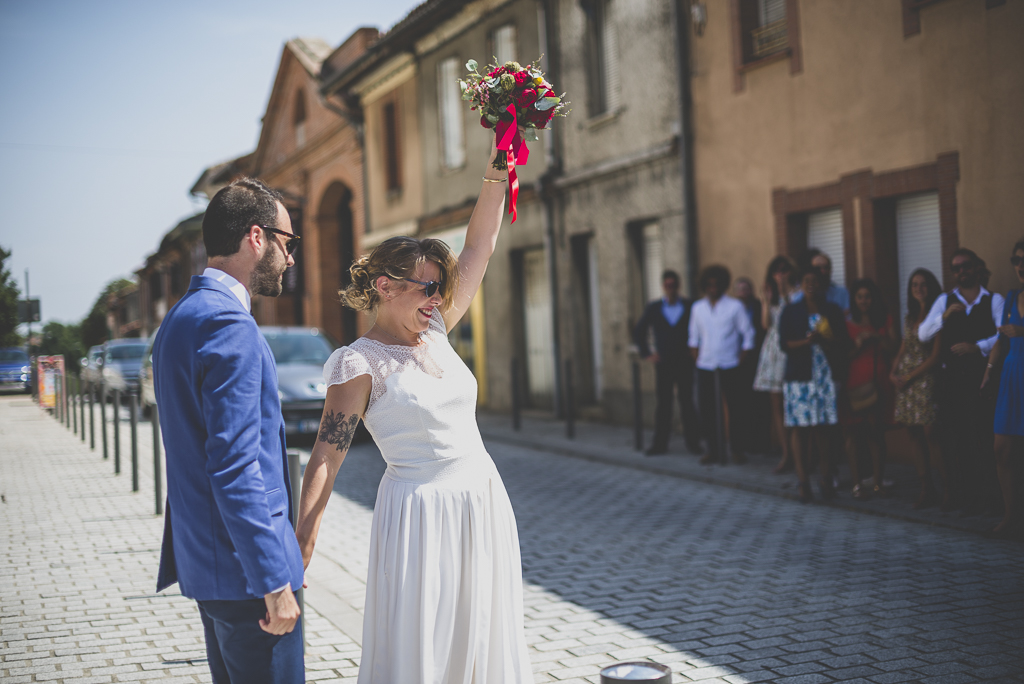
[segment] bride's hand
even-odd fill
[[[490,153],[486,169],[490,170],[498,152],[496,145],[497,143],[497,137],[494,131],[490,129],[489,133],[491,134],[491,146]]]

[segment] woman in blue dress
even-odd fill
[[[1003,520],[991,531],[992,536],[1003,538],[1016,537],[1023,532],[1015,509],[1012,455],[1024,456],[1024,238],[1015,244],[1010,261],[1023,288],[1009,291],[1005,299],[999,338],[991,351],[982,386],[987,385],[991,371],[1006,353],[1001,373],[994,425],[997,470],[1005,508]]]

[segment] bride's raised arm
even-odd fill
[[[467,311],[482,281],[488,262],[494,251],[504,212],[507,181],[507,171],[499,171],[491,167],[497,152],[495,141],[492,137],[491,153],[485,169],[481,191],[468,225],[464,247],[458,259],[460,280],[452,309],[444,314],[447,331],[451,330]]]

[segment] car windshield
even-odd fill
[[[278,364],[300,364],[323,365],[330,356],[334,348],[326,338],[319,333],[307,332],[274,332],[264,334]]]
[[[19,349],[0,349],[0,362],[29,363],[29,356],[23,351]]]
[[[119,345],[111,347],[107,352],[106,356],[107,360],[142,360],[146,348],[145,344],[133,344],[131,345]]]

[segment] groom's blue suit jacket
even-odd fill
[[[158,592],[177,581],[183,595],[199,600],[239,600],[259,598],[290,583],[294,590],[302,586],[303,563],[292,525],[284,425],[280,407],[275,360],[253,317],[225,285],[205,276],[193,276],[189,291],[164,318],[153,346],[153,370],[160,424],[166,451],[167,501],[164,536],[157,585]]]

